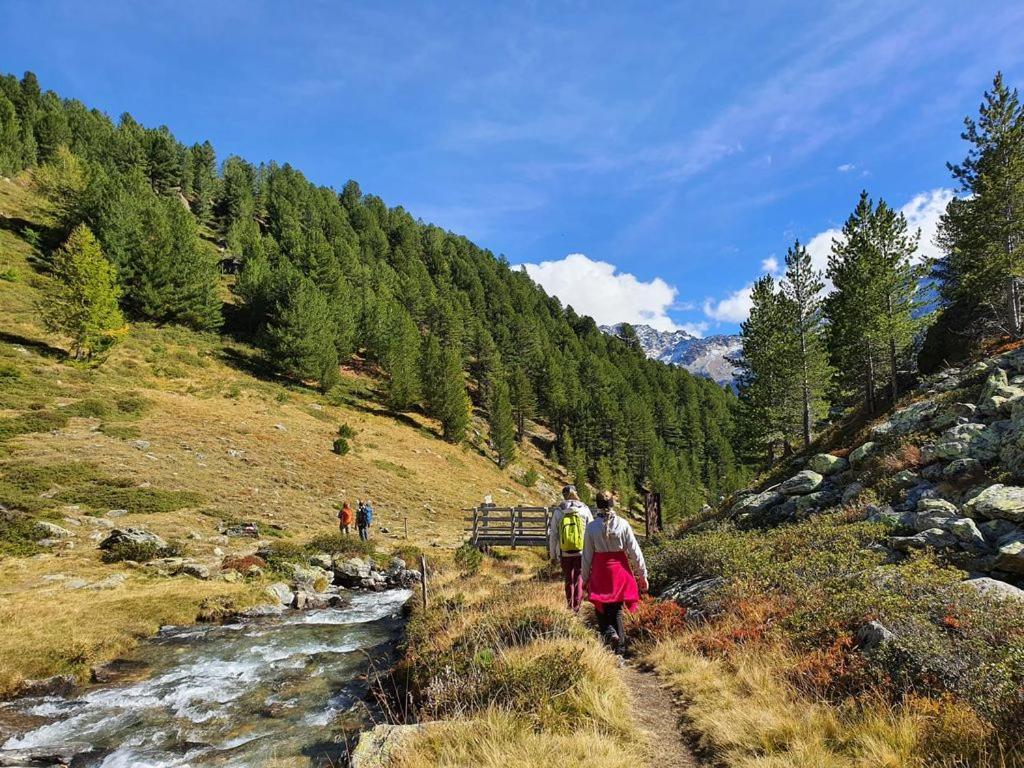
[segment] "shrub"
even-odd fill
[[[519,482],[527,488],[531,488],[536,484],[539,479],[540,475],[535,469],[531,467],[519,478]]]
[[[334,555],[341,554],[366,557],[374,554],[375,548],[371,542],[361,540],[355,537],[344,536],[339,533],[317,535],[304,544],[304,551],[310,554],[323,552]]]
[[[339,437],[334,440],[332,451],[338,455],[344,456],[351,450],[348,442],[345,438]]]
[[[105,511],[111,509],[125,509],[138,514],[160,514],[195,505],[202,499],[198,494],[184,491],[171,491],[148,487],[137,487],[131,479],[100,479],[60,492],[55,497],[58,501],[81,504],[97,511]]]
[[[262,569],[267,567],[267,562],[262,558],[257,555],[245,555],[243,556],[228,556],[223,559],[221,566],[221,571],[229,571],[233,570],[245,575],[253,567]]]
[[[463,574],[475,574],[479,569],[483,559],[482,553],[475,547],[468,543],[463,543],[456,551],[454,557],[454,562]]]
[[[6,440],[24,434],[47,432],[65,427],[69,418],[68,414],[55,410],[33,410],[18,416],[0,420],[0,440]]]
[[[349,425],[344,423],[339,426],[338,433],[339,437],[345,439],[353,439],[356,435],[356,430]]]
[[[0,381],[7,383],[15,381],[21,378],[21,370],[13,364],[5,361],[0,361]]]
[[[647,598],[641,601],[636,614],[628,614],[626,626],[627,634],[632,641],[644,644],[654,643],[682,633],[686,627],[686,609],[671,600],[655,600]]]
[[[104,563],[113,563],[126,561],[145,562],[164,557],[178,557],[184,554],[183,546],[173,541],[162,548],[151,542],[139,542],[123,541],[114,544],[103,552],[101,558]]]

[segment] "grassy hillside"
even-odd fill
[[[22,680],[64,672],[82,675],[93,662],[114,656],[164,623],[189,621],[226,603],[241,605],[260,600],[263,584],[155,576],[145,570],[101,562],[97,542],[111,525],[141,527],[181,544],[189,558],[208,564],[216,575],[221,556],[254,551],[254,540],[221,537],[221,525],[254,520],[268,538],[300,541],[335,529],[334,506],[341,497],[374,499],[378,542],[386,545],[453,546],[461,536],[461,507],[473,505],[489,493],[497,503],[548,503],[559,471],[530,449],[509,471],[499,471],[485,445],[485,421],[474,417],[469,445],[455,446],[438,439],[439,425],[416,415],[391,416],[380,404],[373,370],[345,369],[341,384],[325,395],[266,376],[255,349],[216,335],[139,324],[100,366],[86,367],[65,362],[60,339],[49,336],[40,324],[36,304],[46,299],[48,279],[31,265],[41,252],[32,244],[46,239],[48,215],[26,176],[0,180],[0,502],[0,695],[12,693]],[[73,535],[51,546],[39,546],[36,519],[49,519]],[[342,423],[356,430],[349,454],[339,457],[330,449]],[[541,478],[531,489],[514,480],[532,467]]]

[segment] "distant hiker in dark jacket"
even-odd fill
[[[586,527],[593,519],[590,509],[580,500],[575,486],[567,485],[562,490],[563,500],[553,512],[549,530],[549,554],[552,562],[560,562],[564,580],[565,595],[568,608],[575,613],[579,611],[583,597],[582,562],[582,552]]]
[[[360,504],[356,519],[359,535],[361,540],[368,540],[369,536],[369,529],[372,523],[373,515],[373,510],[371,500],[366,500]]]
[[[639,602],[639,594],[647,590],[647,570],[644,558],[630,524],[615,513],[613,492],[605,490],[599,493],[597,499],[598,517],[586,527],[582,561],[582,576],[588,599],[594,606],[599,628],[605,642],[619,653],[625,650],[625,635],[621,611],[624,605],[631,613],[635,611]]]
[[[338,514],[339,528],[342,535],[347,536],[350,534],[350,529],[354,522],[355,514],[347,501],[344,500]]]

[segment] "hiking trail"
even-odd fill
[[[681,708],[672,692],[653,671],[643,671],[633,664],[627,664],[622,667],[621,674],[633,701],[633,710],[638,727],[648,736],[646,751],[648,765],[652,768],[696,768],[700,765],[696,759],[681,726]]]

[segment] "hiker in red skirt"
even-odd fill
[[[611,491],[605,490],[598,493],[596,505],[598,510],[596,519],[586,526],[582,562],[582,577],[589,600],[594,606],[600,632],[605,642],[619,654],[624,652],[626,639],[623,624],[622,610],[624,606],[631,612],[635,612],[641,593],[648,591],[647,570],[644,558],[632,529],[627,521],[617,516],[614,510],[614,497]]]

